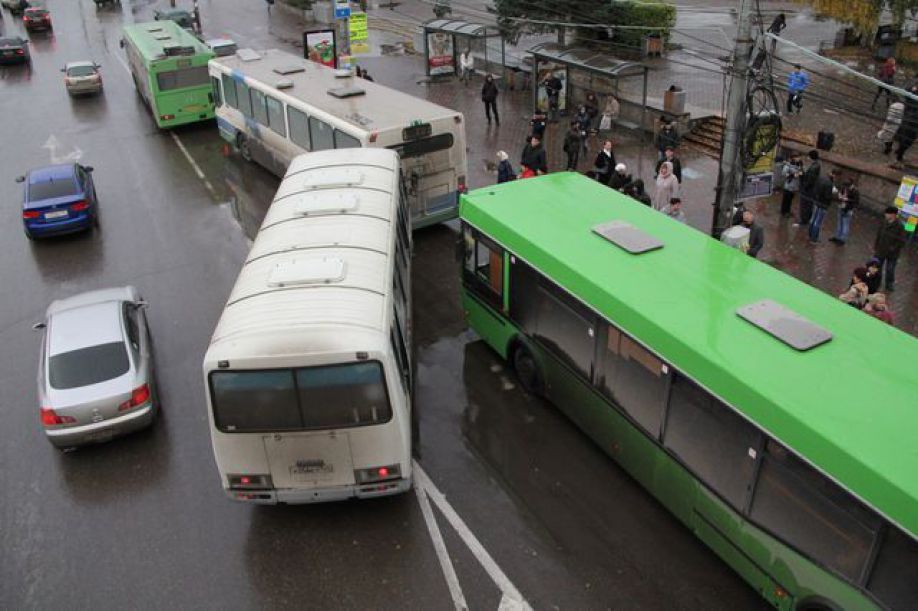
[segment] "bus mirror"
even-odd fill
[[[121,40],[120,38],[119,44],[120,48],[124,48],[125,46],[125,42],[123,38]]]

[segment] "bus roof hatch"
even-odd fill
[[[274,287],[280,287],[310,284],[328,284],[341,281],[345,278],[346,266],[344,261],[337,257],[315,257],[306,259],[294,259],[278,263],[269,273],[268,285]]]
[[[610,242],[632,254],[638,254],[662,248],[664,243],[651,235],[647,234],[626,222],[618,220],[614,220],[594,226],[592,231]]]
[[[805,351],[830,341],[833,337],[831,333],[781,304],[769,299],[766,299],[738,308],[736,312],[740,317],[763,330],[798,351]]]

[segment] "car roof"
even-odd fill
[[[121,326],[121,301],[106,301],[99,303],[92,303],[68,309],[55,313],[49,322],[48,355],[52,356],[91,346],[123,341]]]
[[[91,67],[95,68],[96,66],[95,62],[91,61],[76,61],[72,62],[65,63],[65,69],[87,66],[85,67]]]
[[[137,290],[131,286],[123,286],[93,290],[77,294],[70,297],[53,301],[48,307],[45,315],[49,317],[63,311],[93,304],[114,301],[133,301],[138,298]]]
[[[53,180],[60,180],[68,178],[73,178],[75,171],[75,164],[58,164],[34,169],[29,172],[29,184],[35,184],[41,182],[45,182]]]

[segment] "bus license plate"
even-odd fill
[[[68,216],[68,212],[65,210],[54,211],[45,213],[44,217],[47,219],[53,219],[60,218]]]

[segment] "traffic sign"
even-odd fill
[[[335,0],[334,16],[336,19],[349,18],[351,13],[350,5],[349,0]]]

